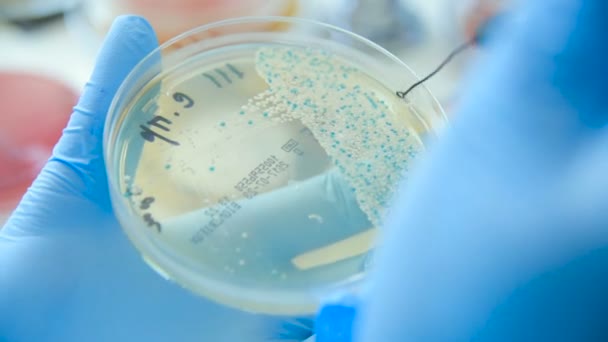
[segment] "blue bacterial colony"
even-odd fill
[[[328,51],[310,48],[276,47],[263,47],[257,51],[255,61],[256,72],[268,83],[268,89],[250,99],[239,114],[261,114],[270,121],[280,123],[298,120],[312,131],[313,135],[351,186],[361,209],[376,227],[381,226],[390,200],[395,194],[396,185],[408,173],[410,162],[422,151],[423,146],[418,136],[407,124],[404,113],[395,113],[391,91],[365,73],[347,63]]]

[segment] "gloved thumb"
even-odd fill
[[[590,124],[606,121],[603,114],[595,111],[600,107],[605,108],[604,93],[604,81],[608,75],[608,66],[605,61],[608,56],[608,43],[605,38],[608,31],[608,23],[605,19],[608,12],[608,2],[601,0],[546,0],[531,2],[527,10],[522,12],[521,21],[525,21],[514,32],[511,42],[510,56],[514,61],[513,65],[522,69],[513,71],[515,81],[519,78],[520,82],[512,84],[512,88],[523,86],[525,91],[534,90],[530,96],[538,95],[541,99],[547,95],[547,88],[542,86],[544,82],[555,89],[566,104],[577,109],[579,113],[588,113],[593,116],[582,118]]]
[[[513,79],[521,81],[511,86],[513,90],[521,86],[541,94],[547,90],[542,87],[536,87],[539,81],[547,82],[561,90],[563,96],[574,105],[582,104],[585,99],[597,96],[603,79],[608,75],[608,67],[605,62],[608,51],[608,44],[605,40],[605,36],[608,31],[608,23],[604,20],[608,9],[608,3],[601,0],[541,0],[530,2],[523,2],[521,10],[505,24],[510,30],[504,31],[502,35],[494,37],[493,44],[499,52],[504,52],[503,62],[509,62],[511,69],[504,72],[513,72]]]
[[[125,78],[138,62],[158,46],[156,36],[151,26],[145,19],[135,16],[121,16],[116,19],[106,37],[98,56],[95,68],[60,140],[53,151],[53,156],[49,164],[56,163],[65,164],[77,176],[70,180],[72,191],[78,194],[82,194],[98,201],[107,200],[107,185],[102,151],[103,129],[107,112],[117,90]],[[101,195],[105,195],[103,199],[97,198]]]
[[[493,35],[487,40],[488,52],[487,59],[479,61],[467,86],[467,91],[460,103],[454,124],[458,140],[465,142],[465,146],[485,146],[475,153],[489,160],[512,151],[524,151],[526,160],[536,160],[546,166],[560,162],[588,136],[604,125],[607,121],[603,82],[608,76],[608,65],[604,62],[608,54],[608,42],[604,39],[608,29],[608,23],[604,17],[608,10],[608,2],[601,0],[539,0],[521,2],[520,6],[493,31]]]

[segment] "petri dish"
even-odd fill
[[[124,81],[113,102],[105,125],[104,150],[113,206],[122,227],[145,261],[161,275],[196,293],[226,305],[257,313],[301,315],[314,313],[322,299],[339,291],[358,291],[372,262],[372,253],[376,237],[398,188],[447,120],[439,104],[424,86],[414,90],[405,101],[395,94],[419,80],[405,64],[372,42],[336,27],[305,19],[270,17],[234,19],[204,26],[172,39],[141,61]],[[284,29],[270,32],[262,28],[270,24]]]

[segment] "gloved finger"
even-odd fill
[[[121,16],[116,19],[109,32],[98,55],[95,68],[71,117],[67,127],[53,152],[52,162],[58,162],[68,165],[80,177],[81,181],[73,191],[83,193],[97,193],[101,187],[106,187],[102,148],[102,135],[106,114],[117,90],[127,75],[137,63],[158,46],[155,34],[151,26],[145,19],[135,16]]]
[[[601,0],[542,0],[522,3],[521,7],[511,15],[510,19],[501,21],[501,27],[488,41],[490,47],[487,61],[482,61],[476,69],[462,102],[455,125],[461,129],[463,138],[476,145],[488,136],[483,132],[490,132],[497,144],[486,144],[488,149],[494,151],[503,147],[513,148],[526,147],[533,154],[537,145],[542,154],[548,148],[557,150],[576,146],[577,138],[584,136],[598,126],[603,126],[607,120],[603,81],[608,77],[608,66],[605,62],[608,51],[608,43],[605,39],[608,28],[604,15],[608,10],[608,3]],[[524,147],[518,144],[525,140]],[[488,108],[484,112],[477,108]]]
[[[511,25],[496,41],[487,64],[479,70],[451,130],[420,170],[420,174],[409,183],[409,190],[398,204],[400,209],[388,224],[386,246],[379,252],[373,277],[376,286],[360,337],[362,341],[424,340],[429,341],[468,341],[476,339],[497,306],[544,268],[549,267],[590,245],[589,225],[581,224],[578,216],[562,216],[565,205],[544,205],[552,201],[569,203],[572,192],[554,191],[565,179],[563,170],[571,166],[572,150],[597,130],[605,111],[597,95],[601,90],[592,87],[605,77],[605,69],[598,70],[596,75],[586,72],[596,60],[595,53],[605,54],[605,43],[600,41],[605,30],[599,18],[605,15],[606,3],[593,0],[543,0],[524,2],[523,19]],[[522,310],[514,314],[512,310],[505,317],[521,321]],[[496,334],[487,340],[519,340]],[[604,243],[596,232],[594,244]],[[599,46],[591,49],[587,42],[595,42]],[[576,90],[577,83],[588,95]],[[578,214],[587,217],[588,208]],[[581,56],[581,66],[574,56]],[[589,205],[581,199],[581,207]]]
[[[204,261],[209,260],[237,268],[243,272],[269,272],[274,269],[296,268],[306,270],[324,266],[337,268],[342,272],[358,273],[364,266],[364,259],[355,257],[364,255],[369,250],[374,230],[365,213],[361,211],[353,191],[336,169],[308,180],[247,199],[223,203],[178,216],[162,220],[161,239],[177,250]],[[239,266],[239,262],[250,257],[256,259],[247,263],[247,268]]]
[[[355,324],[361,305],[361,299],[353,294],[348,295],[342,295],[327,301],[320,310],[315,321],[315,330],[316,342],[353,342]]]
[[[500,75],[503,85],[495,84],[510,94],[517,95],[535,95],[545,99],[557,100],[550,91],[549,86],[557,90],[565,102],[575,106],[604,106],[602,81],[608,74],[608,67],[605,62],[608,51],[608,43],[604,38],[608,30],[608,25],[605,21],[604,14],[608,8],[608,3],[600,0],[543,0],[523,4],[519,11],[511,14],[509,20],[501,20],[502,31],[494,31],[490,41],[494,51],[493,57],[501,55],[501,59],[494,58],[494,67],[487,67],[487,71],[494,73],[489,78]],[[514,82],[503,82],[506,77]]]

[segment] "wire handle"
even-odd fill
[[[494,14],[482,22],[477,29],[473,38],[467,42],[461,45],[451,52],[443,62],[431,73],[411,86],[405,91],[397,91],[396,94],[398,97],[403,99],[414,89],[428,80],[436,74],[456,56],[468,48],[477,45],[485,45],[489,35],[493,33],[496,28],[506,20],[507,14],[501,13]]]
[[[443,67],[449,63],[454,57],[469,47],[475,45],[475,40],[464,43],[451,52],[441,64],[433,71],[425,77],[415,83],[411,86],[405,91],[397,91],[396,94],[399,97],[403,99],[414,89],[428,80],[436,74],[443,69]]]

